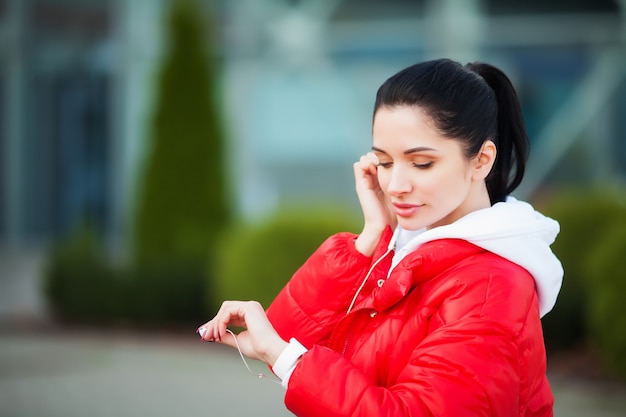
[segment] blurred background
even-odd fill
[[[505,70],[518,91],[531,140],[531,155],[525,180],[515,194],[561,222],[562,233],[553,247],[566,269],[563,291],[554,311],[543,320],[549,355],[570,360],[550,362],[588,378],[626,381],[626,309],[619,295],[626,293],[626,1],[622,0],[55,0],[0,0],[0,323],[5,330],[74,329],[176,332],[205,321],[224,298],[260,299],[266,306],[292,273],[329,234],[343,230],[358,231],[361,220],[352,177],[352,162],[370,148],[373,99],[380,84],[399,70],[418,61],[447,57],[463,62],[486,61]]]

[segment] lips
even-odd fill
[[[402,203],[392,203],[394,207],[395,214],[401,217],[409,217],[415,214],[423,205],[410,204]]]

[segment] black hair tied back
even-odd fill
[[[497,105],[497,113],[495,135],[492,139],[497,146],[497,157],[493,168],[486,181],[492,203],[503,201],[522,181],[529,152],[529,141],[525,126],[521,109],[517,94],[510,80],[500,69],[485,63],[472,63],[465,65],[468,69],[482,77],[485,81],[494,91]]]
[[[462,142],[467,158],[471,158],[477,154],[486,140],[492,140],[497,148],[497,157],[491,172],[485,181],[492,205],[503,200],[522,182],[529,148],[529,143],[517,95],[508,77],[496,67],[483,63],[471,63],[464,66],[447,58],[419,63],[406,68],[386,80],[377,92],[374,113],[381,107],[416,106],[427,112],[443,135]]]

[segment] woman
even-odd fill
[[[329,238],[294,275],[266,312],[257,302],[225,301],[216,316],[198,329],[203,339],[240,347],[244,355],[267,362],[286,388],[285,404],[297,416],[552,416],[553,397],[546,376],[546,360],[540,318],[553,307],[561,284],[563,269],[549,247],[558,233],[558,223],[536,212],[530,205],[508,196],[522,181],[529,144],[516,94],[508,78],[497,68],[480,62],[463,66],[447,59],[414,64],[388,79],[378,90],[375,102],[372,151],[354,164],[357,194],[364,214],[364,228],[358,236],[343,232]],[[236,337],[226,333],[228,324],[247,328]]]

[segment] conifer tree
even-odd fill
[[[139,263],[148,263],[204,261],[217,232],[227,223],[229,212],[224,164],[225,156],[220,112],[216,104],[216,83],[215,58],[210,52],[203,10],[190,0],[177,0],[172,3],[169,18],[166,51],[159,75],[154,113],[146,147],[146,157],[138,190],[134,226],[134,256]]]

